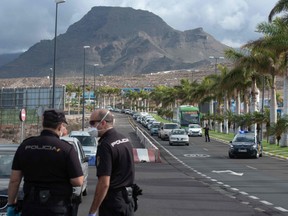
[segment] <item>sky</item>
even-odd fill
[[[69,26],[79,20],[95,6],[111,6],[130,7],[149,11],[161,17],[168,25],[177,30],[184,31],[202,27],[204,31],[211,35],[220,42],[232,47],[239,47],[249,41],[257,39],[262,35],[256,32],[255,33],[257,24],[267,21],[269,13],[279,0],[66,0],[66,2],[58,5],[58,20],[57,31],[58,35],[66,32]],[[55,0],[1,0],[0,13],[0,54],[9,53],[13,53],[25,51],[35,44],[43,40],[54,38],[55,30],[55,23],[56,5]]]

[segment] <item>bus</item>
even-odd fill
[[[182,105],[174,109],[173,114],[173,122],[178,123],[181,127],[182,128],[188,127],[189,124],[200,124],[200,115],[199,108],[195,106],[187,105]]]

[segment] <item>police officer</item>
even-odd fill
[[[72,215],[71,205],[71,201],[73,186],[81,186],[83,183],[83,174],[79,160],[76,151],[72,145],[59,139],[62,134],[63,127],[67,122],[64,113],[58,110],[50,109],[43,112],[43,129],[40,136],[32,137],[24,140],[18,148],[13,159],[12,170],[8,190],[8,201],[9,207],[7,213],[12,211],[17,198],[20,183],[23,176],[24,182],[23,188],[24,194],[22,216],[55,216],[59,215],[64,216],[68,216]]]
[[[113,128],[114,120],[114,116],[107,109],[98,109],[93,112],[90,117],[90,125],[95,129],[89,134],[100,137],[96,157],[96,164],[98,181],[97,183],[93,201],[90,208],[89,215],[94,216],[98,213],[101,216],[132,216],[134,213],[134,204],[132,196],[132,187],[134,180],[134,163],[132,146],[128,138],[119,133]]]

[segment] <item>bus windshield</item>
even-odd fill
[[[187,125],[188,127],[188,124],[198,124],[199,122],[198,116],[197,112],[182,112],[182,123],[183,125]]]

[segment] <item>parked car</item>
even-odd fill
[[[257,138],[256,132],[244,131],[239,131],[235,136],[231,142],[230,140],[229,150],[228,152],[229,158],[233,158],[239,156],[247,156],[251,157],[256,158],[262,157],[262,153],[263,149],[262,144]]]
[[[7,210],[8,198],[8,186],[10,178],[12,164],[15,153],[19,145],[20,144],[0,144],[0,215],[6,215]],[[24,194],[22,190],[23,182],[24,181],[22,181],[18,194],[18,200],[17,202],[21,203],[23,200]]]
[[[169,133],[174,129],[178,129],[180,128],[178,124],[176,123],[162,123],[160,126],[159,132],[158,133],[158,137],[162,139],[162,140],[169,139]]]
[[[150,135],[154,136],[152,135],[158,135],[158,133],[160,126],[160,122],[154,122],[151,124],[150,131]]]
[[[188,133],[188,136],[201,136],[202,138],[202,127],[198,124],[189,124],[187,129]]]
[[[74,187],[73,190],[73,195],[78,198],[81,202],[82,196],[82,195],[85,196],[87,195],[87,190],[88,172],[88,165],[89,157],[85,155],[83,148],[80,142],[77,138],[73,137],[64,136],[59,139],[64,140],[72,145],[75,149],[78,155],[79,160],[81,165],[84,177],[84,182],[82,186],[83,187]]]
[[[170,132],[169,137],[169,145],[187,145],[188,147],[189,143],[189,137],[185,129],[174,129]]]
[[[78,139],[82,145],[85,155],[89,157],[89,165],[95,165],[95,161],[97,150],[98,143],[97,138],[93,137],[92,138],[88,132],[89,131],[71,131],[69,135],[70,137],[74,137]]]

